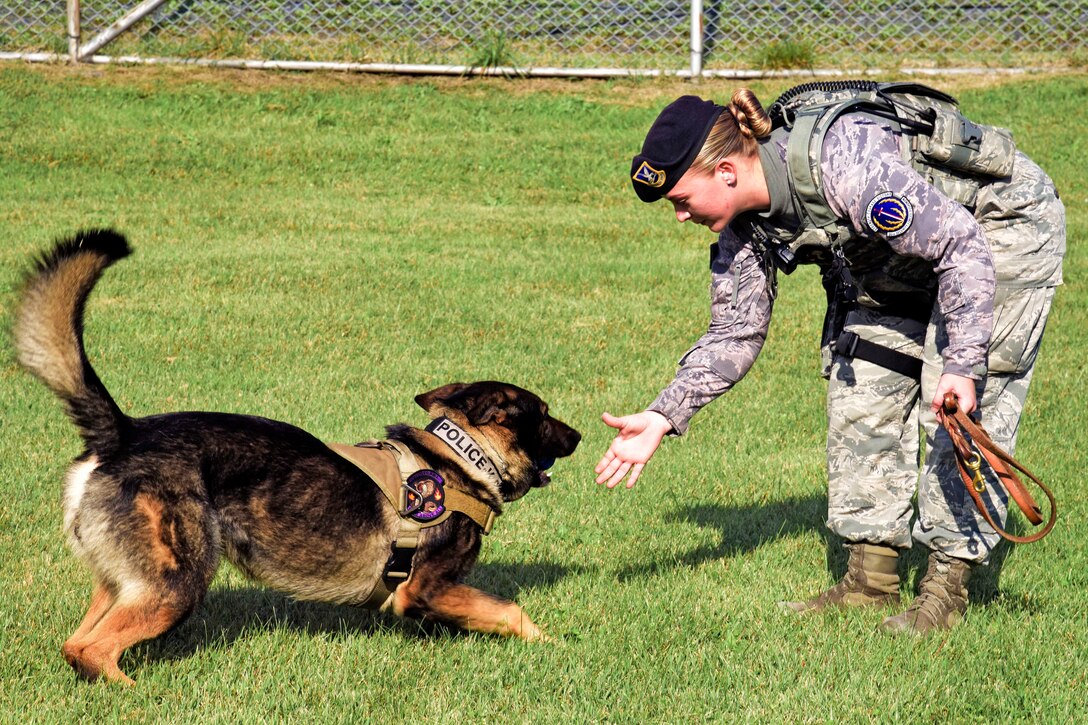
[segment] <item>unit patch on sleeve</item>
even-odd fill
[[[666,174],[664,170],[659,170],[652,167],[645,161],[643,161],[633,176],[634,180],[652,187],[661,187],[665,182],[666,178]]]
[[[866,209],[866,223],[873,232],[881,233],[890,238],[900,235],[908,230],[913,220],[913,210],[909,201],[905,198],[890,192],[882,192],[872,199]]]

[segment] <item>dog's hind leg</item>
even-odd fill
[[[63,647],[63,653],[69,664],[75,667],[80,654],[87,643],[87,636],[91,631],[101,620],[116,601],[114,593],[106,586],[96,580],[93,590],[89,608],[83,620],[75,632],[68,638]]]
[[[121,671],[118,664],[119,659],[124,650],[141,641],[155,637],[167,631],[187,615],[193,606],[185,597],[172,596],[163,592],[153,592],[147,591],[128,601],[117,601],[80,642],[78,655],[70,663],[80,676],[92,681],[103,675],[110,680],[123,682],[130,685],[135,683]]]
[[[217,530],[206,509],[196,496],[165,496],[142,492],[134,497],[132,507],[123,517],[108,518],[83,510],[84,517],[88,522],[82,544],[96,572],[96,582],[107,584],[96,589],[91,608],[77,632],[65,645],[65,658],[82,677],[93,681],[100,676],[132,684],[131,680],[119,668],[118,661],[124,650],[136,643],[162,634],[180,622],[200,604],[217,568],[219,554]],[[97,520],[108,520],[111,526],[94,525]]]
[[[516,603],[496,597],[466,585],[459,584],[428,592],[423,597],[415,596],[410,581],[398,588],[394,601],[394,612],[411,616],[418,616],[455,625],[470,630],[507,636],[516,636],[530,642],[547,641],[548,637],[532,621]]]

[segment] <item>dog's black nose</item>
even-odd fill
[[[555,421],[556,424],[554,428],[561,452],[557,453],[557,457],[563,457],[571,455],[575,450],[581,439],[581,435],[578,431],[567,425],[559,421]]]

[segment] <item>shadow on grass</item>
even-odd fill
[[[814,531],[824,539],[827,569],[832,579],[837,581],[846,573],[847,553],[840,539],[825,528],[827,501],[826,496],[810,496],[776,503],[733,507],[714,505],[691,505],[667,514],[666,521],[672,523],[691,523],[701,527],[720,530],[722,537],[718,544],[701,546],[674,558],[646,562],[622,569],[618,575],[620,582],[654,575],[671,569],[693,567],[708,562],[751,552],[772,541]],[[994,550],[989,565],[975,568],[970,587],[971,603],[985,605],[1000,597],[999,579],[1004,564],[1014,547],[1003,540]],[[900,554],[900,575],[904,584],[903,593],[917,594],[917,585],[925,573],[928,550],[918,545]],[[1010,522],[1009,530],[1014,533],[1019,528],[1015,520]]]
[[[463,637],[462,630],[397,617],[357,607],[298,601],[277,591],[255,587],[210,590],[201,608],[171,633],[133,648],[136,655],[151,661],[184,659],[207,647],[226,646],[253,633],[285,629],[323,637],[366,636],[380,632],[396,632],[408,640],[436,636]],[[722,532],[718,544],[700,546],[668,560],[649,561],[619,570],[618,580],[627,581],[751,552],[771,541],[816,531],[825,542],[827,569],[835,581],[845,574],[847,555],[838,538],[825,529],[826,497],[815,495],[776,503],[745,506],[691,505],[666,514],[667,522],[685,522]],[[473,569],[466,583],[515,602],[524,591],[552,587],[569,575],[585,573],[588,567],[539,561],[525,564],[480,564]],[[971,603],[985,605],[999,599],[1020,610],[1033,609],[1037,606],[1026,598],[1009,599],[999,591],[1000,571],[1014,547],[1003,541],[995,550],[989,566],[976,568],[971,587]],[[900,570],[904,593],[914,593],[925,571],[927,551],[917,546],[901,554]],[[1011,522],[1010,531],[1017,530],[1017,522]]]
[[[395,632],[407,639],[420,639],[436,635],[458,637],[467,634],[461,630],[437,624],[401,618],[394,615],[357,607],[296,600],[283,593],[254,585],[237,588],[214,588],[208,592],[201,607],[169,634],[134,647],[133,654],[150,662],[185,659],[206,648],[226,646],[253,634],[283,629],[321,637],[369,636],[381,632]],[[474,567],[466,583],[498,596],[516,601],[522,591],[552,586],[578,568],[545,562],[526,564],[482,564]]]
[[[586,572],[588,568],[577,564],[559,564],[539,561],[525,564],[511,563],[506,564],[486,563],[475,566],[466,581],[467,584],[504,598],[517,601],[522,591],[550,588],[569,575],[577,575]]]
[[[697,566],[703,563],[753,551],[769,542],[813,531],[821,534],[830,544],[837,546],[836,539],[824,527],[827,497],[817,495],[775,503],[732,507],[708,504],[687,506],[666,515],[666,521],[670,523],[686,522],[705,528],[721,530],[722,540],[714,545],[703,545],[680,556],[664,561],[650,561],[622,569],[618,576],[621,581],[655,574],[668,569]]]

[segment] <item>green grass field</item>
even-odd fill
[[[612,439],[599,414],[639,411],[671,378],[676,360],[706,326],[706,230],[676,224],[667,207],[642,205],[630,190],[627,167],[658,109],[682,92],[727,98],[733,82],[535,82],[402,80],[359,76],[211,73],[190,69],[71,69],[0,65],[0,436],[0,722],[299,722],[727,722],[1076,722],[1087,717],[1088,553],[1085,392],[1088,202],[1087,75],[932,81],[958,95],[973,118],[1012,127],[1022,147],[1055,177],[1068,209],[1069,257],[1021,431],[1018,456],[1056,490],[1062,510],[1058,526],[1043,543],[999,550],[998,565],[978,575],[969,620],[951,633],[919,642],[878,635],[879,612],[836,613],[800,621],[778,611],[776,600],[811,595],[841,575],[845,558],[825,530],[824,383],[817,374],[822,292],[813,269],[784,279],[770,339],[753,373],[734,391],[699,415],[687,436],[666,442],[634,490],[598,488],[591,469]],[[15,365],[8,335],[20,279],[32,255],[60,236],[89,226],[114,226],[128,235],[137,253],[108,272],[88,306],[87,345],[92,361],[123,409],[133,415],[197,409],[253,413],[298,423],[325,440],[349,442],[381,435],[386,423],[425,423],[412,396],[447,381],[498,378],[534,389],[585,436],[578,453],[556,465],[554,484],[510,506],[486,542],[470,583],[518,601],[557,641],[544,646],[428,628],[383,614],[296,601],[256,586],[225,564],[202,608],[176,631],[127,652],[121,666],[139,682],[135,690],[77,681],[59,650],[84,613],[91,581],[61,537],[60,478],[81,444],[54,397]],[[924,555],[905,557],[908,599]],[[768,103],[789,84],[752,84]]]

